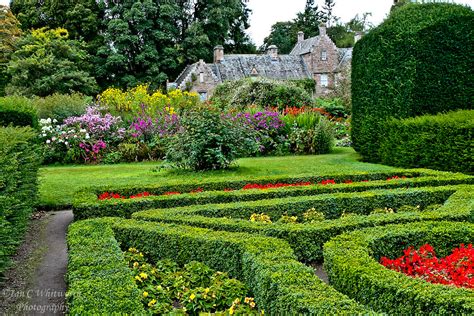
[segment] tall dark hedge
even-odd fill
[[[381,140],[380,154],[382,163],[402,167],[420,167],[459,172],[474,173],[474,110],[461,110],[446,114],[428,115],[404,119],[394,119],[388,122],[384,130],[384,136]]]
[[[387,20],[360,40],[354,48],[352,66],[352,95],[353,99],[352,136],[354,147],[368,161],[380,161],[380,141],[386,121],[389,117],[403,118],[458,109],[472,109],[474,90],[474,76],[472,70],[474,66],[474,13],[470,8],[459,5],[447,4],[412,4],[403,7],[393,12]]]
[[[27,127],[25,126],[30,126],[35,128],[38,127],[38,114],[36,109],[31,100],[27,98],[18,96],[9,96],[7,97],[0,97],[0,126],[7,126],[9,125]]]
[[[36,203],[37,191],[37,174],[40,163],[41,163],[39,145],[36,144],[36,134],[33,129],[26,127],[23,128],[15,127],[0,128],[0,242],[0,274],[2,274],[9,262],[9,257],[14,254],[16,249],[24,234],[32,210]]]

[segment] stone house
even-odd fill
[[[298,40],[292,51],[287,55],[278,54],[278,49],[274,44],[268,47],[266,54],[237,54],[225,55],[223,46],[214,47],[214,58],[213,63],[206,63],[202,60],[187,66],[174,82],[167,84],[169,88],[177,88],[196,92],[200,94],[202,101],[211,96],[216,86],[227,80],[237,80],[249,77],[263,77],[277,80],[314,79],[316,83],[315,90],[316,96],[323,96],[331,92],[341,75],[344,67],[350,67],[352,56],[352,48],[337,48],[326,32],[326,27],[320,26],[318,36],[305,39],[303,32],[298,32]]]

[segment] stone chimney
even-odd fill
[[[267,54],[271,56],[272,60],[277,60],[278,58],[278,49],[276,45],[270,45],[267,49]]]
[[[354,44],[358,42],[362,37],[362,35],[363,33],[359,31],[356,31],[354,35]]]
[[[324,24],[320,24],[319,27],[319,35],[322,36],[327,35],[326,29],[326,25]]]
[[[304,41],[304,33],[303,31],[299,31],[298,33],[297,42],[299,43],[303,41]]]
[[[219,45],[214,48],[214,63],[221,63],[224,59],[224,50],[223,46]]]

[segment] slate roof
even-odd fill
[[[225,55],[224,60],[220,63],[208,64],[211,68],[218,81],[222,82],[226,80],[236,80],[252,76],[250,75],[254,67],[259,76],[267,78],[279,80],[300,79],[311,78],[311,75],[306,66],[302,57],[294,55],[279,55],[275,61],[270,55],[261,55],[243,54],[241,55]],[[181,86],[189,75],[196,67],[197,63],[186,67],[176,80],[176,85]]]
[[[296,44],[295,46],[290,53],[290,55],[303,55],[311,52],[313,46],[317,46],[318,45],[320,40],[320,36],[315,36],[302,41]]]

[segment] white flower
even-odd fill
[[[86,134],[85,137],[85,139],[89,139],[90,138],[89,134]]]
[[[65,145],[68,145],[68,143],[69,142],[65,141]]]
[[[48,139],[47,141],[46,139],[46,143],[49,144],[52,142]]]
[[[45,122],[50,124],[52,122],[51,118],[49,118],[45,120]]]
[[[45,133],[43,133],[42,136],[45,137],[48,135]]]
[[[54,142],[56,139],[56,137],[51,137],[53,138],[50,140]]]
[[[80,129],[81,134],[82,133],[86,133],[87,132],[86,129]]]
[[[58,122],[57,119],[53,119],[53,123],[57,123]]]

